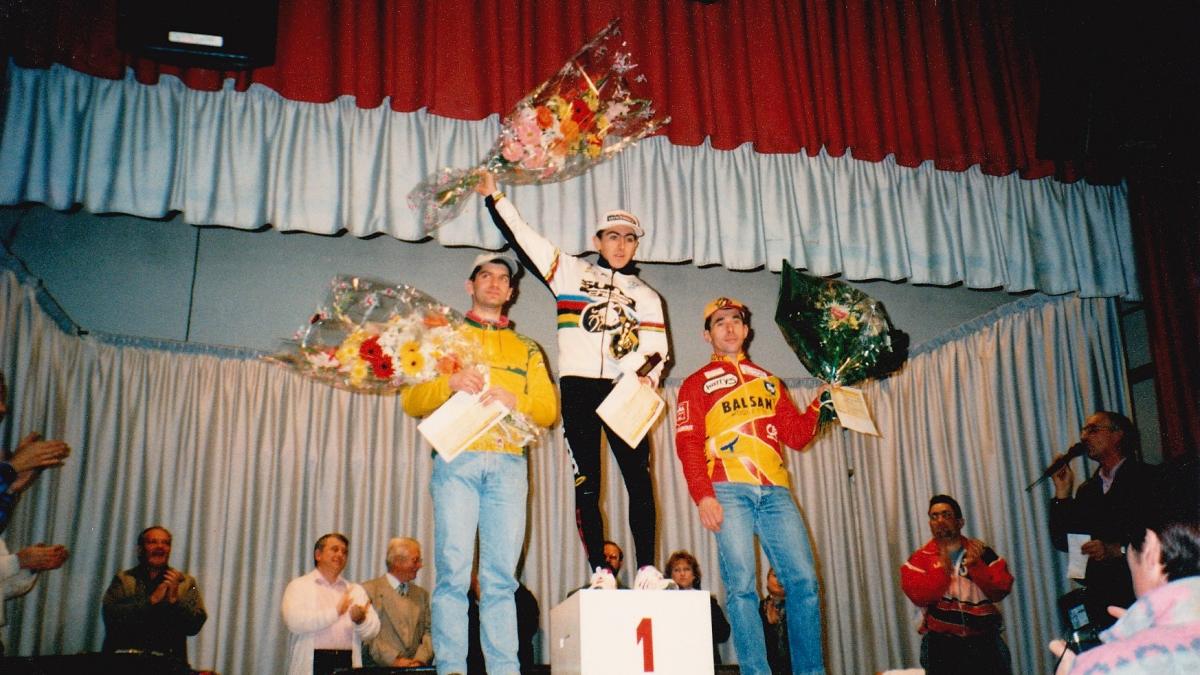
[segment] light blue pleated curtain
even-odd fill
[[[64,542],[73,553],[65,568],[44,574],[32,594],[9,603],[5,642],[12,654],[54,654],[98,650],[103,638],[98,601],[114,571],[134,564],[135,536],[146,524],[163,523],[176,535],[172,562],[198,577],[211,618],[189,647],[193,664],[231,675],[278,672],[285,657],[286,634],[277,609],[285,583],[308,569],[312,543],[323,531],[342,530],[352,539],[347,577],[362,580],[382,573],[386,540],[393,535],[414,535],[432,558],[432,510],[427,490],[431,453],[393,397],[354,395],[315,383],[242,352],[63,332],[38,285],[7,258],[0,260],[0,367],[9,375],[11,416],[1,429],[4,448],[32,429],[67,440],[75,450],[66,466],[47,473],[22,499],[4,537],[13,551],[32,542]],[[1118,318],[1114,301],[1036,296],[1017,301],[916,349],[903,372],[865,386],[882,439],[827,428],[804,453],[789,454],[794,491],[807,519],[820,571],[827,662],[830,673],[866,673],[918,663],[914,609],[899,590],[897,567],[929,537],[925,508],[931,493],[955,494],[965,508],[966,534],[986,540],[1008,560],[1017,582],[1003,607],[1017,672],[1049,672],[1051,662],[1043,644],[1057,632],[1054,598],[1066,589],[1064,557],[1051,549],[1045,525],[1048,488],[1027,495],[1023,488],[1056,451],[1070,446],[1084,417],[1094,408],[1128,409]],[[529,532],[523,579],[541,603],[544,642],[550,608],[586,579],[586,562],[575,532],[571,472],[558,426],[532,451]],[[690,549],[699,559],[707,588],[723,602],[713,537],[701,528],[678,468],[668,416],[652,433],[661,561],[674,549]],[[605,500],[612,539],[629,543],[622,483],[609,479]],[[807,402],[817,382],[791,382],[793,397]],[[664,387],[669,405],[676,400],[679,378]],[[431,565],[417,582],[432,588]]]
[[[1138,299],[1125,185],[1106,186],[983,175],[976,166],[964,172],[937,171],[929,161],[915,168],[820,154],[758,154],[748,144],[731,151],[675,146],[656,136],[577,179],[547,186],[508,188],[525,217],[570,254],[586,250],[599,214],[618,206],[637,213],[649,231],[639,251],[640,260],[779,270],[784,259],[815,274],[947,285]],[[360,110],[349,96],[324,105],[290,101],[259,85],[246,92],[190,90],[170,76],[154,86],[90,77],[56,64],[45,71],[8,64],[10,87],[0,140],[0,204],[40,202],[60,210],[79,205],[94,213],[118,212],[157,219],[177,210],[191,224],[333,233],[345,230],[359,237],[381,232],[410,242],[426,236],[406,202],[407,192],[430,172],[444,166],[464,168],[477,164],[498,136],[497,116],[474,122],[380,108]],[[442,244],[497,248],[504,244],[474,195],[464,214],[434,234]]]

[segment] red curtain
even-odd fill
[[[1139,254],[1138,259],[1154,367],[1163,457],[1169,460],[1180,460],[1200,454],[1200,416],[1197,405],[1200,400],[1200,176],[1189,167],[1162,164],[1133,170],[1129,179],[1129,198],[1133,231]]]
[[[905,167],[932,160],[938,169],[960,171],[978,164],[984,173],[1035,178],[1056,174],[1055,164],[1035,157],[1038,86],[1031,42],[1017,24],[1021,0],[890,0],[872,3],[819,0],[724,0],[711,4],[680,0],[355,0],[281,0],[276,65],[242,73],[177,68],[126,55],[116,48],[116,0],[43,0],[8,4],[4,38],[19,65],[44,68],[54,61],[96,76],[118,79],[130,65],[140,82],[153,84],[163,72],[181,76],[189,87],[214,91],[228,75],[240,90],[257,81],[297,101],[325,102],[352,94],[362,108],[376,107],[388,96],[395,111],[427,110],[441,116],[470,120],[506,111],[526,92],[549,75],[592,34],[616,16],[648,80],[646,93],[673,119],[665,133],[677,145],[699,145],[707,139],[719,150],[750,143],[761,153],[851,153],[855,158],[876,162],[891,154]],[[1058,170],[1059,179],[1073,180],[1076,172],[1070,166]]]

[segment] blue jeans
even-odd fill
[[[714,483],[716,497],[723,510],[723,524],[716,534],[722,580],[727,592],[727,605],[740,671],[747,675],[770,675],[761,620],[758,612],[757,563],[754,539],[756,534],[786,594],[787,629],[791,653],[792,671],[795,675],[824,672],[821,625],[817,592],[818,586],[808,537],[794,500],[788,488],[727,482]]]
[[[479,565],[481,645],[489,674],[512,675],[519,673],[517,650],[518,639],[514,596],[517,586],[515,572],[525,534],[528,475],[526,457],[505,453],[467,451],[448,463],[435,455],[431,486],[435,523],[435,555],[436,583],[432,598],[432,634],[438,674],[466,673],[468,648],[468,592],[477,530],[480,542]]]

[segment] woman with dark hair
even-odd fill
[[[701,590],[701,570],[696,558],[688,551],[681,550],[673,552],[667,562],[666,569],[679,590]],[[715,597],[710,594],[713,653],[714,664],[721,664],[718,646],[729,638],[731,630],[730,625],[727,620]]]

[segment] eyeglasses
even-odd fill
[[[938,512],[930,512],[928,516],[930,520],[954,520],[957,518],[953,511],[940,511]]]
[[[1094,433],[1101,430],[1113,431],[1117,430],[1117,427],[1109,425],[1090,424],[1083,427],[1082,426],[1081,433]]]

